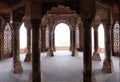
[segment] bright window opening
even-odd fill
[[[104,29],[102,23],[101,23],[98,28],[98,40],[99,52],[104,52],[105,45],[104,42],[105,42],[104,37]]]
[[[27,41],[27,33],[26,29],[24,25],[24,23],[23,23],[20,28],[20,53],[26,53],[26,49]]]
[[[70,44],[70,29],[68,25],[64,23],[59,23],[55,28],[55,44],[56,50],[69,50]]]

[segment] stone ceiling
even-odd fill
[[[0,0],[0,16],[9,16],[10,14],[10,7],[21,1],[22,0]],[[116,2],[117,2],[119,6],[120,4],[120,0],[96,0],[98,3],[103,4],[107,3],[110,4]],[[67,1],[70,2],[75,2],[79,0],[59,0],[60,1],[58,2],[59,1],[57,0],[42,0],[42,2],[57,2],[57,3],[62,2],[64,1],[67,2]]]

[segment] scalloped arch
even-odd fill
[[[57,7],[52,7],[50,11],[49,9],[47,12],[47,14],[75,14],[77,13],[73,10],[69,8],[71,7],[66,7],[62,5],[58,5]]]

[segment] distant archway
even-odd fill
[[[27,40],[27,33],[26,29],[24,25],[24,23],[22,23],[22,25],[20,27],[20,53],[26,53]]]
[[[54,30],[55,34],[55,46],[56,50],[69,50],[70,46],[70,30],[69,26],[65,23],[58,23],[55,28],[55,32]]]
[[[104,36],[104,31],[103,24],[101,23],[98,28],[98,44],[99,48],[98,46],[98,51],[104,53],[105,44],[104,41],[105,43]]]

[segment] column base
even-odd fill
[[[75,50],[72,50],[72,56],[78,56],[78,52],[76,48]]]
[[[96,82],[95,74],[93,72],[91,78],[89,74],[88,75],[83,72],[83,82]]]
[[[33,54],[29,53],[28,54],[27,53],[24,61],[26,62],[30,62],[31,60],[31,55]]]
[[[31,72],[29,78],[28,82],[32,82],[32,74]],[[43,74],[41,73],[40,79],[42,80],[39,82],[44,82]]]
[[[101,61],[100,54],[98,52],[94,52],[93,55],[92,59],[95,61]]]
[[[113,69],[112,59],[109,63],[109,61],[105,59],[103,63],[103,66],[102,71],[108,73],[112,73]]]
[[[47,56],[53,57],[54,56],[53,51],[54,50],[48,49]]]
[[[14,66],[13,69],[13,73],[15,73],[15,74],[23,72],[23,67],[22,69],[21,61],[17,61],[19,62],[15,62],[13,66]]]

